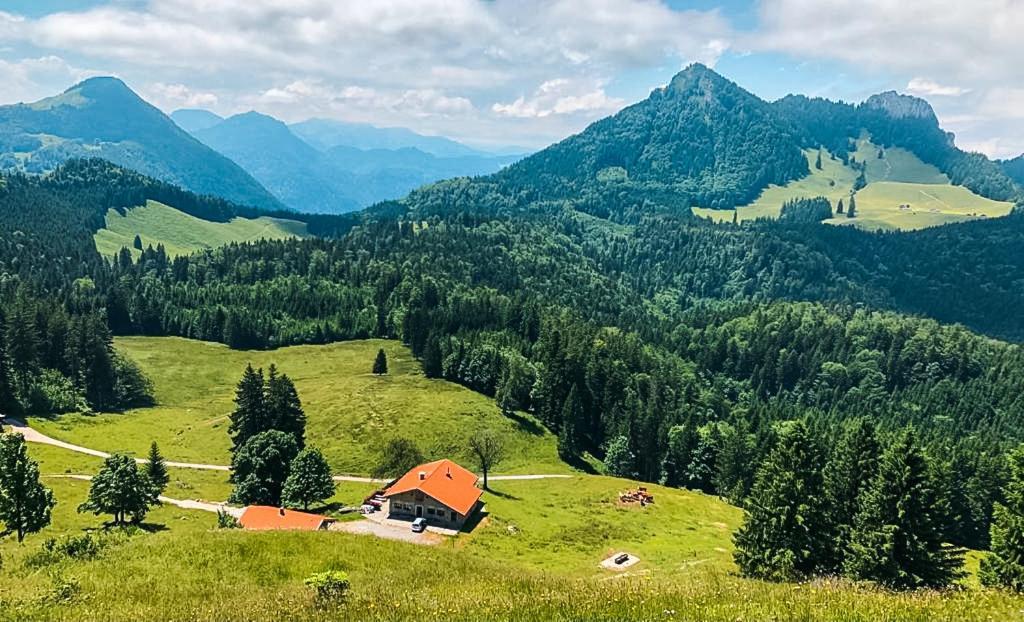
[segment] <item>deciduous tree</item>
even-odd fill
[[[36,532],[48,525],[51,519],[51,511],[56,503],[52,491],[41,484],[37,463],[29,459],[24,438],[19,434],[0,432],[0,520],[3,524],[0,536],[15,533],[20,543],[27,534]]]

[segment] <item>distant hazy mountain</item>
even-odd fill
[[[461,156],[441,157],[414,147],[361,149],[350,145],[336,145],[320,150],[295,134],[293,128],[269,116],[252,112],[231,117],[215,125],[194,131],[196,138],[230,158],[244,168],[286,205],[299,211],[337,213],[352,211],[380,201],[400,198],[419,186],[446,178],[491,174],[519,157],[482,155],[452,141],[420,136],[408,130],[395,130],[393,136],[403,135],[434,142],[435,146],[449,143],[448,151],[463,151]]]
[[[200,194],[216,195],[242,204],[277,210],[283,206],[254,179],[235,163],[201,143],[157,109],[141,99],[120,80],[113,78],[94,78],[85,81],[56,96],[33,103],[0,107],[0,169],[40,173],[47,172],[72,158],[101,158],[161,180],[173,183]]]
[[[194,132],[212,127],[222,122],[224,118],[210,111],[201,109],[179,109],[170,115],[171,119],[183,129],[189,132]]]
[[[324,151],[337,146],[346,146],[365,150],[414,148],[441,158],[489,155],[447,138],[422,135],[405,128],[380,128],[367,124],[351,123],[326,119],[312,119],[290,126],[294,133],[316,148]]]

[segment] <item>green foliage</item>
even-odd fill
[[[241,525],[237,518],[226,512],[218,509],[217,516],[217,529],[240,529]]]
[[[573,384],[565,400],[561,413],[561,424],[559,432],[558,451],[561,458],[567,461],[577,460],[581,451],[580,436],[582,432],[581,428],[585,416],[581,399],[577,385]]]
[[[316,449],[305,449],[300,451],[291,463],[288,476],[284,483],[282,491],[282,501],[284,505],[292,507],[300,506],[307,511],[312,503],[321,503],[334,496],[336,487],[331,474],[330,468],[322,453]]]
[[[629,440],[624,436],[617,436],[610,441],[607,448],[604,461],[604,465],[608,474],[618,477],[628,478],[633,477],[635,473],[633,468],[635,457],[629,447]]]
[[[170,480],[165,461],[155,441],[151,443],[145,467],[145,474],[154,487],[156,496],[162,495],[166,488]]]
[[[145,518],[151,506],[159,503],[157,490],[144,472],[139,470],[134,459],[124,454],[114,454],[105,459],[102,469],[92,478],[88,499],[78,507],[78,511],[96,514],[113,514],[115,525],[124,525],[129,519],[134,523],[139,523]]]
[[[1008,459],[1010,473],[1008,482],[1003,491],[1005,502],[995,504],[994,517],[991,527],[991,552],[982,559],[980,571],[981,582],[985,585],[1005,588],[1018,592],[1024,591],[1024,445],[1020,445],[1010,453]]]
[[[843,557],[850,540],[850,533],[867,488],[877,477],[880,448],[874,425],[866,417],[849,420],[843,427],[842,433],[831,454],[824,470],[825,495],[828,508],[827,516],[830,536],[833,546],[828,549],[830,570],[838,571],[842,569]]]
[[[291,434],[276,430],[268,430],[254,435],[235,451],[232,460],[232,472],[230,480],[234,486],[229,502],[244,505],[259,505],[280,506],[282,502],[282,490],[289,475],[291,464],[299,452],[295,437]]]
[[[49,525],[51,518],[51,511],[56,503],[52,491],[41,484],[38,465],[28,457],[25,441],[21,434],[12,434],[0,432],[0,520],[3,524],[0,536],[15,533],[20,543],[27,534],[34,533]]]
[[[779,217],[780,221],[795,223],[817,223],[832,217],[832,207],[830,201],[823,196],[811,199],[793,199],[786,202],[782,205]]]
[[[802,422],[796,422],[783,433],[778,444],[759,469],[743,523],[734,538],[736,547],[735,560],[743,575],[770,580],[791,580],[809,576],[820,571],[829,546],[825,530],[824,493],[821,472],[823,460],[817,441]]]
[[[380,349],[376,356],[373,364],[372,373],[376,375],[383,375],[387,374],[388,368],[387,358],[383,349]]]
[[[873,581],[892,588],[945,587],[962,576],[963,551],[943,543],[941,524],[947,511],[939,502],[939,495],[931,478],[927,461],[912,430],[900,435],[881,455],[877,474],[864,492],[851,534],[844,565],[846,573],[853,578]]]
[[[483,486],[486,491],[489,487],[488,477],[491,470],[505,458],[505,445],[503,439],[491,429],[482,429],[473,434],[469,440],[469,449],[483,475]]]
[[[373,471],[373,476],[377,478],[393,478],[401,476],[417,466],[425,462],[424,456],[414,441],[407,438],[395,437],[388,440],[382,449]]]
[[[350,579],[345,572],[332,570],[308,576],[304,581],[304,585],[313,591],[316,604],[321,607],[336,606],[346,597],[351,586]]]

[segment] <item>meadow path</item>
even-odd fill
[[[75,452],[102,458],[109,457],[109,453],[72,444],[52,438],[30,427],[23,420],[8,418],[5,423],[13,432],[20,434],[29,442],[48,445]],[[528,474],[526,475],[490,475],[488,479],[492,481],[506,481],[552,479],[570,478],[572,475],[560,474]],[[166,461],[168,467],[202,470],[225,471],[230,471],[230,467],[223,465]],[[359,476],[343,475],[332,476],[335,481],[373,484],[386,482],[387,480]],[[137,463],[144,464],[149,461],[142,458],[135,458]]]
[[[157,497],[162,503],[175,506],[184,509],[196,510],[217,513],[223,512],[234,517],[234,518],[239,519],[244,511],[245,507],[237,507],[228,505],[225,503],[215,503],[198,500],[183,500],[162,496]],[[92,481],[92,476],[87,475],[69,474],[62,474],[58,475],[48,475],[47,477],[88,481]]]

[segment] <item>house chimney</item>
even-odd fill
[[[426,472],[424,471],[420,471],[419,474],[419,478],[421,481],[426,479]]]
[[[450,479],[452,478],[451,474],[450,465],[447,469],[446,476]]]

